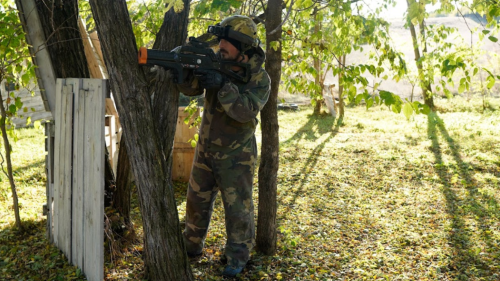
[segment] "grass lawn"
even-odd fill
[[[255,253],[240,280],[500,280],[500,100],[492,99],[485,110],[480,100],[436,100],[441,110],[428,116],[418,115],[407,121],[402,114],[394,114],[385,107],[375,107],[367,110],[362,107],[346,108],[346,115],[342,123],[328,115],[313,117],[311,107],[303,107],[297,112],[279,112],[280,134],[280,167],[278,177],[278,252],[271,258]],[[10,190],[5,175],[0,175],[0,280],[84,280],[78,269],[69,265],[60,252],[45,240],[45,219],[41,214],[45,196],[43,132],[23,128],[13,156],[23,222],[31,227],[30,231],[19,233],[13,230],[14,219]],[[218,197],[202,260],[191,265],[197,280],[224,280],[219,276],[224,266],[219,262],[225,241],[223,207]],[[143,275],[140,215],[135,202],[132,209],[139,240],[127,246],[122,256],[106,260],[106,280],[140,280]],[[175,183],[180,220],[184,220],[186,184]],[[258,201],[257,182],[254,192],[256,206]]]

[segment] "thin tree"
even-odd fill
[[[420,83],[423,93],[424,102],[430,109],[434,110],[434,103],[433,98],[431,81],[432,77],[426,77],[422,59],[418,42],[418,39],[414,24],[412,23],[412,19],[410,18],[410,14],[408,11],[407,22],[411,33],[413,44],[416,65],[418,70],[418,74],[420,79]],[[424,41],[423,55],[427,54],[427,49],[425,41],[425,28],[424,19],[418,19],[422,43]],[[410,10],[411,5],[415,3],[415,0],[407,0],[408,10]]]
[[[24,39],[24,34],[22,26],[15,10],[6,6],[5,9],[0,9],[0,47],[1,51],[0,60],[0,82],[5,81],[7,85],[14,85],[18,89],[27,86],[34,74],[34,69],[31,63],[25,61],[28,57],[28,46]],[[20,97],[16,97],[14,92],[9,92],[11,87],[6,87],[6,95],[1,94],[3,92],[0,88],[0,112],[1,114],[0,125],[5,155],[0,153],[1,159],[0,165],[2,170],[8,178],[12,194],[14,215],[15,215],[15,226],[18,230],[22,230],[17,190],[13,174],[12,160],[11,156],[12,152],[11,140],[9,140],[9,136],[15,136],[14,132],[15,126],[12,122],[12,117],[16,117],[18,110],[24,107]],[[4,163],[7,166],[5,170]]]
[[[0,91],[0,97],[2,97],[0,104],[1,119],[0,120],[0,128],[3,140],[3,144],[5,149],[5,159],[7,166],[7,170],[6,172],[3,166],[4,160],[2,154],[2,170],[8,178],[11,189],[13,200],[13,206],[15,217],[15,225],[18,230],[22,228],[21,222],[17,191],[16,185],[13,176],[13,170],[12,166],[11,155],[12,151],[10,142],[7,133],[6,123],[7,117],[7,111],[4,105],[4,101]],[[0,81],[3,79],[2,75],[0,75]]]
[[[276,251],[276,242],[277,238],[276,225],[277,201],[277,174],[279,166],[279,127],[277,115],[277,100],[279,89],[281,73],[282,49],[280,42],[282,30],[281,24],[282,18],[282,14],[281,0],[269,0],[266,12],[266,70],[270,76],[271,80],[271,93],[267,103],[261,112],[262,143],[260,164],[258,173],[259,183],[259,198],[257,232],[256,239],[257,249],[261,252],[268,255],[273,255]]]

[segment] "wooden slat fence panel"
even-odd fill
[[[65,85],[61,84],[61,91],[56,94],[56,111],[56,120],[55,124],[56,128],[56,136],[55,140],[56,154],[55,158],[57,162],[55,166],[54,205],[54,241],[65,255],[71,260],[71,161],[72,149],[71,145],[72,131],[72,107],[73,97],[72,92],[74,88],[70,85]]]
[[[85,149],[90,152],[85,153],[84,163],[85,177],[84,186],[85,210],[83,219],[85,240],[84,245],[85,256],[84,265],[86,275],[89,280],[103,280],[103,246],[104,232],[103,228],[104,222],[104,159],[105,147],[104,134],[105,100],[107,89],[107,85],[100,80],[84,80],[84,88],[89,90],[85,92],[85,131],[83,136],[85,137]]]
[[[72,234],[73,232],[72,240],[74,252],[73,256],[72,263],[78,266],[83,270],[84,260],[84,252],[78,250],[85,246],[84,245],[83,220],[78,218],[83,218],[84,202],[84,188],[85,172],[83,171],[84,159],[84,144],[82,143],[83,137],[84,132],[85,116],[85,98],[83,89],[78,88],[74,93],[75,97],[73,129],[74,130],[73,147],[74,147],[73,154],[73,209]]]
[[[53,237],[53,215],[54,181],[54,150],[55,130],[54,121],[45,123],[45,137],[46,135],[45,144],[46,144],[45,151],[47,152],[45,160],[46,170],[46,190],[47,202],[45,207],[44,212],[47,217],[47,236],[48,240],[52,243],[54,242]]]
[[[62,113],[61,115],[62,104],[61,100],[62,96],[62,89],[64,80],[57,80],[56,87],[56,108],[53,114],[54,118],[55,125],[55,136],[54,140],[55,144],[54,156],[54,160],[55,164],[53,173],[54,175],[53,197],[53,201],[51,203],[53,207],[51,211],[53,224],[53,232],[51,236],[54,244],[58,245],[57,235],[59,226],[58,225],[58,212],[54,211],[59,209],[59,201],[56,197],[58,193],[58,189],[60,185],[60,176],[59,169],[62,167],[59,165],[59,161],[61,150],[61,135]]]
[[[104,280],[104,255],[103,251],[104,227],[104,134],[105,100],[108,89],[106,80],[94,79],[57,79],[57,97],[55,117],[54,180],[54,206],[52,214],[54,243],[60,248],[71,262],[80,267],[90,281]]]

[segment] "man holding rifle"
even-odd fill
[[[255,243],[254,209],[252,197],[253,181],[257,153],[255,130],[258,123],[257,116],[268,100],[270,89],[270,78],[262,66],[265,60],[265,54],[259,44],[256,25],[250,18],[243,16],[231,16],[214,26],[209,27],[208,32],[216,35],[219,41],[219,51],[216,55],[222,60],[249,64],[246,69],[235,64],[230,69],[240,76],[245,76],[244,71],[250,71],[250,78],[246,83],[213,69],[196,69],[190,72],[179,88],[183,94],[190,96],[202,94],[205,90],[204,110],[191,176],[188,185],[184,236],[188,254],[191,258],[201,256],[211,217],[216,196],[220,189],[224,206],[227,241],[225,248],[226,266],[223,272],[224,276],[233,277],[242,272],[250,257],[250,253]]]

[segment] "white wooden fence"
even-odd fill
[[[49,154],[47,161],[48,188],[48,215],[49,237],[63,252],[71,263],[78,266],[85,273],[87,280],[98,281],[103,280],[104,270],[103,244],[104,238],[104,168],[105,142],[104,137],[105,115],[105,99],[108,94],[107,80],[95,79],[58,79],[56,85],[56,109],[54,113],[54,139],[49,138],[47,143]],[[50,149],[54,151],[53,160],[50,159]]]

